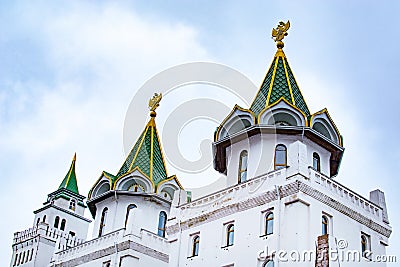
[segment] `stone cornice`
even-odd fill
[[[284,186],[279,186],[279,195],[281,199],[301,192],[323,203],[379,233],[386,237],[389,237],[392,231],[389,225],[386,227],[377,223],[351,208],[332,198],[318,190],[313,188],[301,181],[297,180]],[[234,204],[228,205],[207,213],[202,214],[196,217],[180,222],[167,227],[167,232],[169,235],[177,233],[179,229],[184,230],[234,214],[243,211],[266,204],[278,199],[278,197],[275,190],[270,190],[259,195]]]

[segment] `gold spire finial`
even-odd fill
[[[289,35],[288,34],[287,32],[290,27],[290,22],[289,20],[285,23],[282,21],[280,21],[277,27],[272,29],[272,37],[277,44],[278,49],[282,49],[284,46],[283,40],[285,36]]]
[[[154,96],[149,100],[149,104],[150,114],[151,117],[155,117],[156,116],[156,112],[155,111],[159,105],[160,102],[162,98],[162,93],[158,94],[159,93],[154,93]]]
[[[73,161],[76,161],[76,151],[73,158]]]

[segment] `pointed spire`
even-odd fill
[[[257,117],[261,111],[267,107],[272,105],[283,98],[301,110],[307,117],[310,116],[310,112],[304,99],[290,67],[285,54],[282,49],[284,45],[282,41],[285,36],[287,36],[287,31],[291,25],[289,21],[286,23],[280,22],[277,28],[272,30],[272,35],[277,45],[277,51],[257,94],[256,97],[250,107],[250,110],[254,112]]]
[[[76,175],[75,171],[76,153],[75,153],[69,170],[61,184],[60,183],[59,189],[61,189],[63,188],[68,190],[74,193],[79,194]]]
[[[155,94],[149,102],[150,116],[151,117],[144,130],[136,142],[126,159],[119,171],[117,177],[123,176],[137,169],[151,181],[156,186],[160,182],[168,177],[160,140],[155,121],[156,113],[155,111],[159,104],[162,98],[162,94]]]

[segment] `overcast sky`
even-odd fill
[[[399,214],[398,201],[399,191],[398,170],[400,160],[399,83],[400,2],[394,1],[334,1],[204,1],[195,3],[172,1],[119,1],[0,1],[0,178],[0,200],[3,205],[0,223],[0,266],[8,266],[10,259],[13,233],[33,225],[33,210],[40,208],[48,193],[55,191],[68,170],[73,154],[77,152],[77,175],[81,194],[86,195],[103,170],[116,173],[124,160],[123,137],[124,121],[128,107],[137,90],[152,76],[169,67],[183,63],[198,61],[218,62],[232,67],[247,75],[256,85],[260,84],[276,50],[275,45],[270,38],[271,29],[280,21],[290,19],[292,26],[285,40],[285,53],[311,111],[315,113],[326,106],[344,138],[345,153],[337,180],[366,197],[370,191],[379,188],[385,192],[393,231],[388,252],[400,258]],[[189,136],[192,152],[182,149],[188,158],[197,159],[201,140],[194,140],[193,136],[203,138],[194,125],[182,132],[183,138]],[[225,102],[223,92],[186,88],[194,98],[219,95]],[[166,112],[176,103],[167,96],[158,112]],[[205,138],[212,139],[216,124],[207,123]],[[193,179],[189,175],[179,178],[184,186],[193,185]],[[180,173],[169,165],[169,174]],[[227,96],[229,105],[235,102],[231,96]],[[138,137],[138,133],[131,133],[133,141]]]

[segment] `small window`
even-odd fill
[[[40,222],[40,218],[38,218],[36,224],[36,226],[38,226]]]
[[[127,208],[125,223],[125,228],[127,227],[128,219],[132,210],[138,207],[134,204],[130,204]]]
[[[273,260],[269,260],[265,262],[263,266],[264,267],[274,267],[274,263]]]
[[[280,144],[276,146],[275,150],[274,165],[274,169],[277,170],[283,168],[285,168],[287,165],[287,151],[286,146]]]
[[[99,231],[98,237],[101,237],[104,233],[104,228],[105,228],[108,210],[107,206],[106,208],[103,209],[100,222]]]
[[[326,216],[322,216],[322,235],[324,235],[328,234],[328,226],[329,222],[327,217]]]
[[[108,262],[103,262],[102,267],[110,267],[111,265],[111,261],[106,261]]]
[[[29,261],[32,261],[33,257],[34,250],[32,247],[31,251],[31,255]]]
[[[226,233],[226,246],[232,246],[234,243],[234,226],[235,225],[232,224],[228,225]]]
[[[25,263],[27,263],[29,259],[30,250],[28,250],[26,256]]]
[[[60,230],[63,231],[65,230],[66,225],[66,221],[64,218],[61,222]]]
[[[199,252],[200,237],[197,235],[193,238],[192,251],[192,257],[197,256],[198,256]]]
[[[26,254],[24,250],[23,255],[21,260],[21,264],[23,264],[25,259],[25,256]]]
[[[75,237],[76,234],[74,233],[76,232],[70,231],[69,230],[69,235],[73,237]]]
[[[75,199],[71,199],[69,205],[69,209],[73,211],[75,211],[76,207],[76,200]]]
[[[316,153],[314,151],[313,156],[313,167],[316,171],[320,172],[321,171],[320,166],[320,156]]]
[[[46,215],[44,215],[43,219],[43,223],[47,222],[46,221]]]
[[[248,156],[248,152],[245,150],[243,150],[240,154],[239,164],[238,181],[240,183],[242,183],[246,181],[247,179],[247,174]]]
[[[369,236],[365,235],[366,234],[361,234],[361,248],[362,256],[367,258],[369,256],[370,248],[370,240]]]
[[[268,213],[265,218],[265,235],[268,235],[273,234],[274,215],[272,212],[270,213]]]
[[[167,214],[163,211],[161,211],[159,215],[158,231],[158,235],[162,237],[165,237],[166,227],[167,218]]]
[[[60,218],[59,216],[56,216],[54,223],[54,228],[58,228],[59,224]]]

